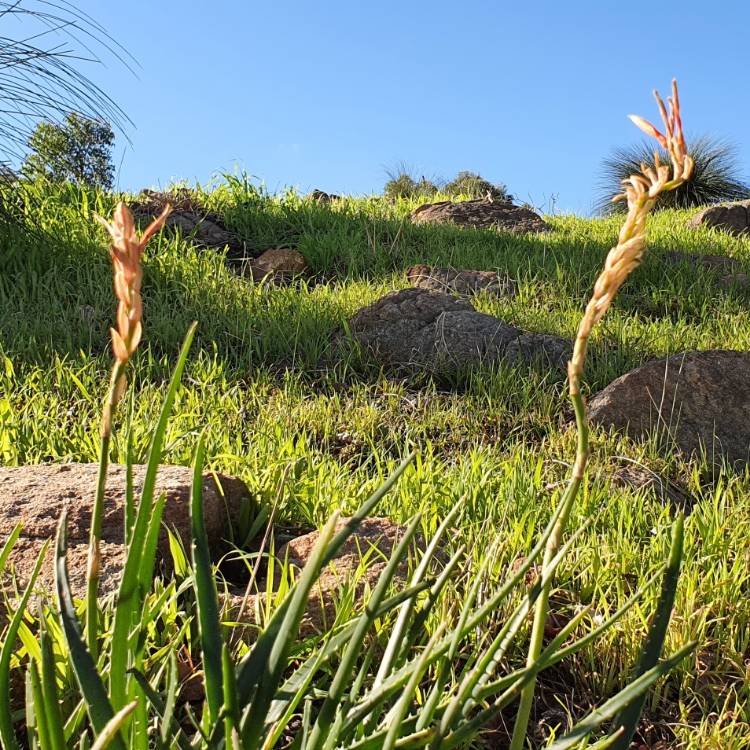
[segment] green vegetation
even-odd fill
[[[500,270],[519,281],[516,299],[477,298],[477,307],[524,328],[573,338],[585,302],[618,229],[618,220],[547,217],[554,231],[538,238],[441,226],[415,226],[404,220],[418,200],[343,199],[327,206],[293,195],[267,196],[245,180],[231,179],[211,192],[198,191],[198,198],[257,250],[292,243],[304,254],[314,273],[308,282],[287,289],[255,285],[229,271],[220,255],[164,233],[146,250],[144,276],[144,340],[133,358],[133,378],[112,438],[112,461],[126,461],[123,421],[129,422],[134,460],[146,461],[184,334],[194,319],[200,321],[162,440],[150,454],[167,462],[191,464],[203,429],[207,467],[241,476],[264,506],[280,494],[282,520],[322,527],[335,510],[350,514],[396,470],[413,449],[417,454],[375,511],[408,524],[431,540],[444,518],[450,520],[442,565],[458,555],[435,606],[428,611],[408,679],[424,669],[428,686],[445,662],[429,664],[419,656],[440,651],[440,623],[456,628],[465,603],[483,607],[514,571],[530,551],[554,516],[576,445],[561,374],[522,368],[485,368],[448,384],[423,377],[394,378],[349,344],[331,337],[358,308],[407,283],[402,272],[416,262]],[[675,511],[650,492],[618,487],[611,477],[618,467],[639,464],[687,486],[693,506],[685,521],[684,561],[664,651],[668,655],[695,640],[699,646],[647,695],[648,745],[663,739],[683,748],[741,748],[749,743],[746,671],[750,561],[745,553],[750,526],[750,477],[658,453],[656,447],[595,431],[584,492],[571,514],[574,542],[557,568],[551,613],[562,622],[573,620],[577,639],[607,620],[637,592],[644,591],[615,627],[539,675],[531,738],[537,744],[559,724],[556,736],[618,691],[636,667],[657,601]],[[10,465],[66,460],[97,461],[100,412],[111,365],[108,329],[115,311],[104,234],[92,223],[92,212],[110,216],[115,197],[71,186],[27,185],[20,196],[39,232],[2,230],[0,282],[0,461]],[[750,241],[685,227],[687,212],[665,211],[651,219],[648,258],[628,281],[592,341],[584,392],[594,391],[647,358],[694,348],[750,347],[746,293],[718,289],[710,272],[692,265],[673,266],[661,258],[670,249],[726,255],[750,262]],[[154,720],[156,737],[174,738],[172,715],[189,727],[185,706],[174,707],[174,647],[213,654],[213,678],[252,652],[241,642],[217,664],[215,643],[199,645],[193,623],[212,611],[195,600],[211,596],[199,546],[194,575],[157,582],[140,607],[150,625],[140,646],[143,674],[163,700],[168,719]],[[482,620],[474,623],[444,675],[446,690],[456,691],[525,598],[520,584]],[[58,661],[57,684],[65,710],[64,740],[75,734],[84,720],[75,675]],[[326,649],[326,641],[310,636],[273,658],[285,675]],[[499,679],[523,667],[530,622],[523,617],[498,669]],[[505,745],[514,715],[512,706],[473,740],[477,748]],[[339,634],[361,625],[344,590],[338,609]],[[383,644],[395,629],[395,615],[380,611],[373,625]],[[14,655],[25,665],[37,642],[24,626]],[[46,631],[59,660],[61,627],[48,615]],[[232,694],[213,680],[210,713]],[[330,692],[340,658],[314,684]],[[266,615],[269,626],[287,617],[280,598]],[[30,692],[46,686],[42,646],[39,679],[30,674]],[[106,608],[102,618],[105,636],[118,626]],[[351,654],[357,668],[375,655]],[[102,713],[92,724],[103,726],[112,718]],[[82,658],[75,672],[91,677]],[[111,714],[128,705],[123,695]],[[132,722],[148,720],[136,710]]]
[[[21,169],[25,177],[32,180],[41,178],[56,182],[70,181],[83,186],[97,187],[107,190],[113,186],[114,168],[111,151],[114,143],[114,132],[106,121],[92,119],[69,112],[63,124],[44,121],[37,126],[28,141],[29,152]]]
[[[513,197],[507,190],[506,186],[502,184],[493,184],[476,173],[468,171],[460,171],[453,180],[447,181],[436,179],[429,180],[424,176],[417,178],[411,174],[405,165],[401,165],[396,170],[388,173],[389,178],[384,187],[383,193],[384,197],[394,200],[399,199],[434,199],[438,194],[442,194],[444,199],[473,199],[489,197],[498,201],[513,201]]]
[[[657,206],[660,211],[669,208],[687,209],[706,206],[717,203],[750,199],[750,185],[741,175],[736,148],[730,143],[713,137],[705,136],[690,143],[688,151],[694,161],[694,171],[691,179],[679,188],[664,195]],[[646,141],[627,147],[618,148],[603,162],[600,196],[598,203],[599,212],[604,214],[625,212],[624,204],[620,202],[613,203],[610,198],[620,191],[622,180],[639,171],[642,163],[654,166],[654,149],[652,143]],[[669,164],[669,155],[660,148],[659,159],[662,164]]]

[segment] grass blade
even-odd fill
[[[151,442],[145,476],[122,577],[116,600],[113,629],[110,671],[110,688],[113,706],[117,709],[122,708],[126,702],[128,669],[133,653],[131,633],[135,625],[137,611],[140,607],[140,576],[142,572],[142,559],[150,525],[153,523],[153,497],[158,467],[161,459],[161,452],[167,425],[195,333],[197,323],[193,323],[189,329],[179,355]]]
[[[67,511],[63,511],[59,522],[55,563],[55,576],[61,622],[63,627],[63,632],[70,656],[70,661],[86,705],[86,708],[96,733],[101,734],[115,715],[104,686],[93,659],[84,642],[73,603],[67,570]],[[125,745],[118,735],[112,739],[112,745],[118,750],[125,750]]]
[[[207,726],[211,727],[216,723],[223,704],[222,643],[218,602],[215,582],[211,562],[208,540],[204,523],[202,497],[202,476],[205,453],[205,441],[203,433],[199,438],[194,460],[190,513],[192,538],[193,582],[195,590],[202,655],[207,714]]]
[[[133,701],[115,714],[98,736],[91,750],[104,750],[110,746],[115,740],[121,728],[126,720],[138,705],[138,701]]]
[[[22,622],[29,599],[48,549],[49,543],[45,541],[38,556],[32,573],[14,614],[7,629],[0,654],[0,742],[5,750],[15,750],[20,748],[13,729],[13,721],[11,711],[10,682],[10,667],[13,651],[20,626]]]
[[[550,746],[550,750],[568,750],[574,747],[599,726],[606,721],[610,720],[648,690],[654,682],[667,673],[695,648],[697,642],[691,642],[669,657],[647,671],[606,702],[599,708],[591,712],[584,720],[580,722],[568,733],[557,740]]]
[[[654,617],[634,677],[639,677],[657,664],[662,651],[674,603],[683,553],[684,537],[684,520],[681,514],[673,524],[671,546],[669,559],[664,576],[661,592]],[[615,720],[615,728],[623,728],[622,738],[613,746],[615,750],[627,750],[636,731],[646,698],[645,692],[635,700],[620,713]]]

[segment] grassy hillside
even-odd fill
[[[281,289],[255,285],[228,269],[221,256],[165,234],[152,241],[144,263],[144,341],[135,359],[135,382],[128,395],[136,459],[143,458],[170,370],[189,322],[199,320],[197,338],[169,428],[165,462],[189,464],[197,430],[206,425],[210,468],[240,476],[262,502],[272,502],[287,466],[293,467],[282,493],[281,515],[290,522],[320,526],[334,508],[351,511],[412,448],[420,457],[378,511],[402,522],[421,509],[427,536],[457,502],[466,508],[452,544],[466,543],[473,555],[454,584],[457,595],[488,554],[496,555],[486,574],[495,580],[525,551],[558,497],[575,445],[562,373],[525,368],[485,368],[449,383],[424,377],[394,378],[349,344],[334,343],[333,335],[357,309],[406,284],[404,270],[416,263],[502,271],[518,281],[519,295],[510,301],[478,296],[474,306],[522,328],[572,338],[602,261],[617,235],[617,220],[546,217],[554,231],[537,237],[409,224],[410,203],[348,198],[327,206],[294,195],[266,196],[244,181],[232,180],[200,198],[257,251],[281,244],[297,247],[313,272],[307,282]],[[673,509],[653,493],[618,487],[611,479],[616,469],[636,463],[683,487],[692,499],[686,526],[686,558],[667,648],[697,639],[700,649],[662,684],[647,704],[648,742],[683,748],[740,748],[750,745],[747,666],[750,655],[750,478],[658,452],[655,446],[597,432],[587,486],[572,527],[596,513],[595,521],[563,565],[558,601],[569,611],[593,602],[597,618],[610,612],[663,563]],[[0,459],[5,465],[97,460],[97,425],[110,365],[109,330],[115,311],[106,238],[90,214],[110,214],[115,198],[64,188],[54,191],[30,187],[27,208],[39,233],[3,228],[0,243]],[[693,264],[674,265],[664,257],[669,250],[734,257],[750,271],[750,240],[685,227],[688,213],[664,211],[650,218],[650,255],[627,283],[593,338],[586,378],[590,393],[648,359],[686,350],[717,348],[750,349],[750,291],[718,288],[716,275]],[[617,629],[542,681],[538,722],[551,726],[610,695],[630,671],[658,592],[652,591]],[[114,443],[114,460],[124,461],[124,444]]]

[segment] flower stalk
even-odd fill
[[[114,358],[109,385],[103,409],[100,431],[99,469],[91,523],[87,565],[86,628],[87,645],[95,661],[98,653],[98,593],[100,573],[100,544],[113,415],[127,387],[127,366],[140,341],[142,333],[142,302],[140,293],[142,278],[141,258],[148,241],[164,224],[171,210],[170,205],[150,224],[139,238],[136,232],[133,216],[125,204],[121,201],[115,209],[112,222],[108,222],[96,214],[95,219],[106,228],[111,237],[110,255],[113,261],[114,289],[118,304],[116,328],[110,328]]]
[[[612,200],[627,200],[628,211],[616,244],[608,253],[603,270],[598,277],[578,329],[572,357],[568,365],[568,379],[569,395],[575,411],[578,438],[576,455],[569,482],[561,499],[562,510],[546,545],[541,575],[545,574],[559,549],[562,537],[583,480],[589,454],[589,430],[587,408],[580,389],[589,338],[594,327],[604,316],[625,280],[642,261],[646,246],[646,219],[662,193],[675,189],[691,178],[694,164],[687,151],[683,133],[677,84],[672,81],[672,95],[668,97],[669,111],[656,90],[654,94],[666,132],[661,132],[651,123],[636,115],[629,115],[631,121],[645,133],[655,138],[670,157],[671,164],[661,164],[656,151],[653,168],[642,163],[640,172],[623,181],[623,191]],[[552,582],[551,577],[537,598],[526,666],[533,666],[538,660],[542,650],[545,625],[547,620]],[[531,680],[522,692],[509,750],[521,750],[526,739],[536,680]]]

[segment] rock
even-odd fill
[[[148,190],[142,191],[137,200],[131,207],[134,217],[138,223],[146,224],[158,216],[167,204],[171,204],[173,209],[166,221],[165,227],[179,230],[182,237],[203,248],[222,250],[228,247],[227,258],[231,260],[243,260],[250,254],[246,244],[235,234],[227,229],[218,215],[203,208],[194,195],[189,190],[181,189],[170,193],[164,193]]]
[[[528,363],[536,360],[546,364],[550,364],[564,370],[572,354],[572,348],[569,341],[554,335],[539,333],[524,333],[508,345],[504,353],[505,358],[512,362]]]
[[[456,294],[467,297],[483,291],[498,297],[513,297],[517,292],[517,288],[514,282],[507,278],[501,279],[497,272],[490,271],[461,270],[450,268],[430,267],[420,264],[409,268],[405,274],[414,287]]]
[[[695,253],[688,253],[680,251],[670,251],[665,253],[663,257],[668,263],[676,265],[685,264],[693,266],[699,266],[707,270],[729,274],[738,271],[741,267],[740,262],[728,256],[706,255]]]
[[[745,273],[739,272],[741,273],[734,273],[728,274],[720,278],[717,282],[719,287],[726,290],[737,289],[746,289],[750,284],[750,277]]]
[[[546,232],[552,230],[538,214],[527,208],[504,202],[496,202],[484,199],[475,199],[456,203],[449,201],[425,204],[415,209],[410,216],[414,224],[435,223],[447,223],[478,228],[493,228],[516,233],[537,232]]]
[[[446,374],[483,362],[497,361],[507,356],[514,360],[523,359],[527,361],[552,354],[557,363],[559,351],[570,351],[569,343],[555,337],[537,334],[529,334],[496,318],[476,311],[468,301],[435,291],[416,288],[411,288],[390,293],[358,312],[350,321],[349,328],[355,340],[362,346],[372,352],[388,367],[416,367]]]
[[[349,583],[354,583],[354,596],[360,600],[377,582],[404,530],[401,526],[385,518],[364,518],[356,532],[352,534],[335,558],[322,573],[309,597],[306,612],[301,627],[301,636],[306,637],[313,633],[324,631],[334,620],[337,602],[343,588]],[[243,609],[244,592],[233,590],[224,594],[225,619],[251,626],[262,624],[267,596],[263,593],[249,595]],[[288,559],[298,575],[307,562],[319,538],[319,531],[314,531],[292,540],[278,550],[277,555],[278,560]],[[399,568],[394,579],[395,585],[404,584],[406,573],[406,562]],[[342,517],[335,526],[337,533],[350,519]]]
[[[720,229],[735,235],[750,233],[750,200],[736,202],[717,205],[708,207],[702,210],[689,221],[689,227],[707,227]]]
[[[73,463],[0,468],[0,540],[5,541],[16,523],[23,523],[21,535],[11,554],[8,566],[16,575],[20,587],[24,585],[44,541],[55,538],[59,516],[63,508],[68,508],[69,569],[74,595],[81,597],[85,589],[85,574],[90,520],[98,469],[98,465]],[[123,539],[123,516],[126,481],[124,466],[114,465],[109,468],[102,531],[102,557],[101,592],[106,595],[117,588],[125,558]],[[219,555],[223,550],[227,522],[238,520],[242,500],[248,496],[246,487],[239,479],[219,475],[205,474],[203,485],[204,519],[210,546]],[[175,531],[188,550],[190,545],[189,502],[193,470],[180,466],[161,466],[157,474],[155,497],[166,494],[163,523]],[[158,558],[168,570],[171,563],[166,530],[162,529],[159,542]],[[48,554],[41,578],[43,588],[50,590],[53,583],[52,555]],[[136,499],[144,481],[145,465],[136,465],[133,472]]]
[[[312,199],[320,203],[330,203],[336,200],[339,200],[341,196],[334,194],[330,194],[325,192],[318,189],[314,189],[310,195]]]
[[[692,501],[687,491],[665,478],[641,466],[629,465],[618,468],[611,476],[612,483],[616,486],[630,488],[652,492],[660,502],[672,504],[683,510],[689,511],[692,506]]]
[[[653,431],[658,431],[660,438],[689,456],[705,450],[709,460],[726,459],[730,462],[747,462],[750,445],[750,352],[710,350],[682,354],[649,362],[615,380],[591,400],[589,409],[592,422],[607,427],[625,431],[634,437],[642,437]]]
[[[282,284],[287,283],[304,274],[308,268],[305,259],[297,250],[287,247],[278,247],[267,250],[248,264],[249,275],[257,282],[264,282],[274,284]]]

